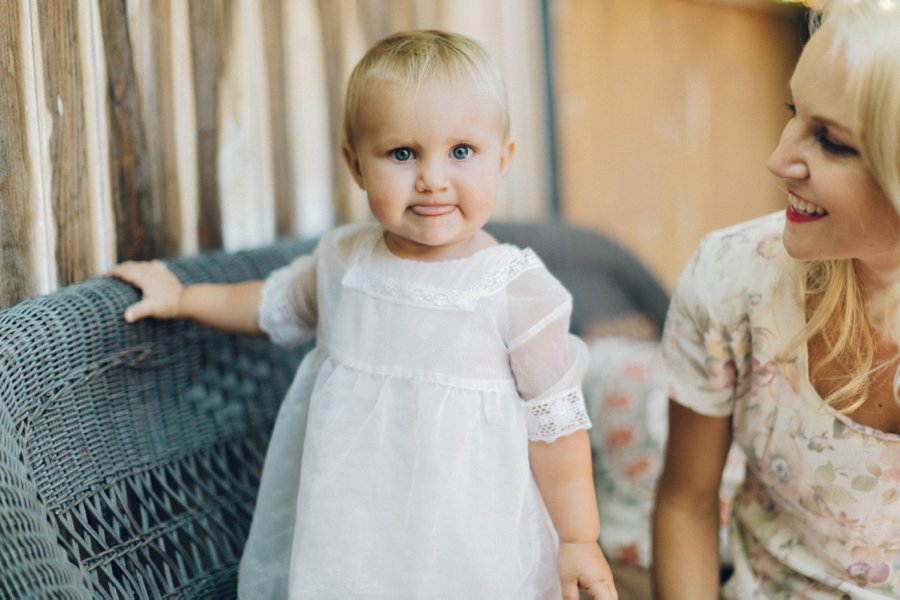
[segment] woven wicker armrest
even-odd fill
[[[96,278],[26,301],[0,313],[0,598],[233,598],[237,565],[248,529],[265,447],[277,408],[292,378],[303,350],[285,351],[263,339],[237,338],[183,321],[123,323],[122,310],[138,298],[135,289],[117,279]],[[170,265],[183,281],[233,281],[260,277],[311,247],[311,242],[287,241],[262,249],[231,254],[214,253],[170,261]]]

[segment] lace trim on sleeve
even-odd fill
[[[585,405],[583,394],[581,388],[569,388],[545,398],[539,398],[525,402],[527,428],[529,440],[534,441],[552,442],[559,438],[570,434],[580,429],[589,429],[591,424]]]
[[[284,346],[290,347],[298,345],[311,338],[313,334],[302,322],[295,313],[288,298],[288,286],[293,274],[289,268],[283,268],[273,272],[264,284],[261,296],[258,312],[258,323],[262,331],[266,333],[274,343]]]

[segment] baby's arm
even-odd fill
[[[616,600],[617,596],[610,568],[597,542],[600,527],[593,482],[590,444],[587,430],[582,429],[549,443],[534,440],[528,444],[532,471],[559,537],[558,569],[564,600],[575,600],[579,599],[579,588],[584,590],[595,600]]]
[[[617,596],[610,568],[598,544],[600,526],[594,485],[590,443],[586,428],[589,424],[581,393],[581,383],[589,358],[586,345],[570,334],[571,296],[546,269],[531,269],[511,283],[508,289],[510,322],[509,360],[519,394],[525,402],[529,441],[529,457],[534,477],[559,537],[558,572],[565,600],[579,600],[579,586],[597,600],[616,600]]]
[[[130,323],[148,317],[167,319],[187,318],[211,327],[238,334],[253,335],[263,334],[258,324],[257,313],[264,280],[247,281],[234,284],[219,284],[203,283],[184,286],[172,272],[160,260],[142,262],[130,261],[115,265],[108,274],[127,281],[141,290],[142,294],[141,300],[127,308],[123,318]]]

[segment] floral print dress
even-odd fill
[[[703,415],[733,418],[734,439],[747,456],[747,476],[735,500],[731,527],[734,573],[721,592],[724,598],[900,598],[900,437],[860,425],[826,405],[809,380],[805,345],[794,356],[784,357],[785,350],[804,325],[804,311],[799,284],[799,265],[787,255],[782,244],[783,213],[777,213],[712,233],[703,242],[681,276],[672,301],[661,347],[661,362],[671,398]]]

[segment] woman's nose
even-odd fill
[[[803,148],[795,133],[793,120],[785,126],[778,144],[767,161],[767,169],[778,178],[798,180],[807,178],[809,174],[808,166]]]

